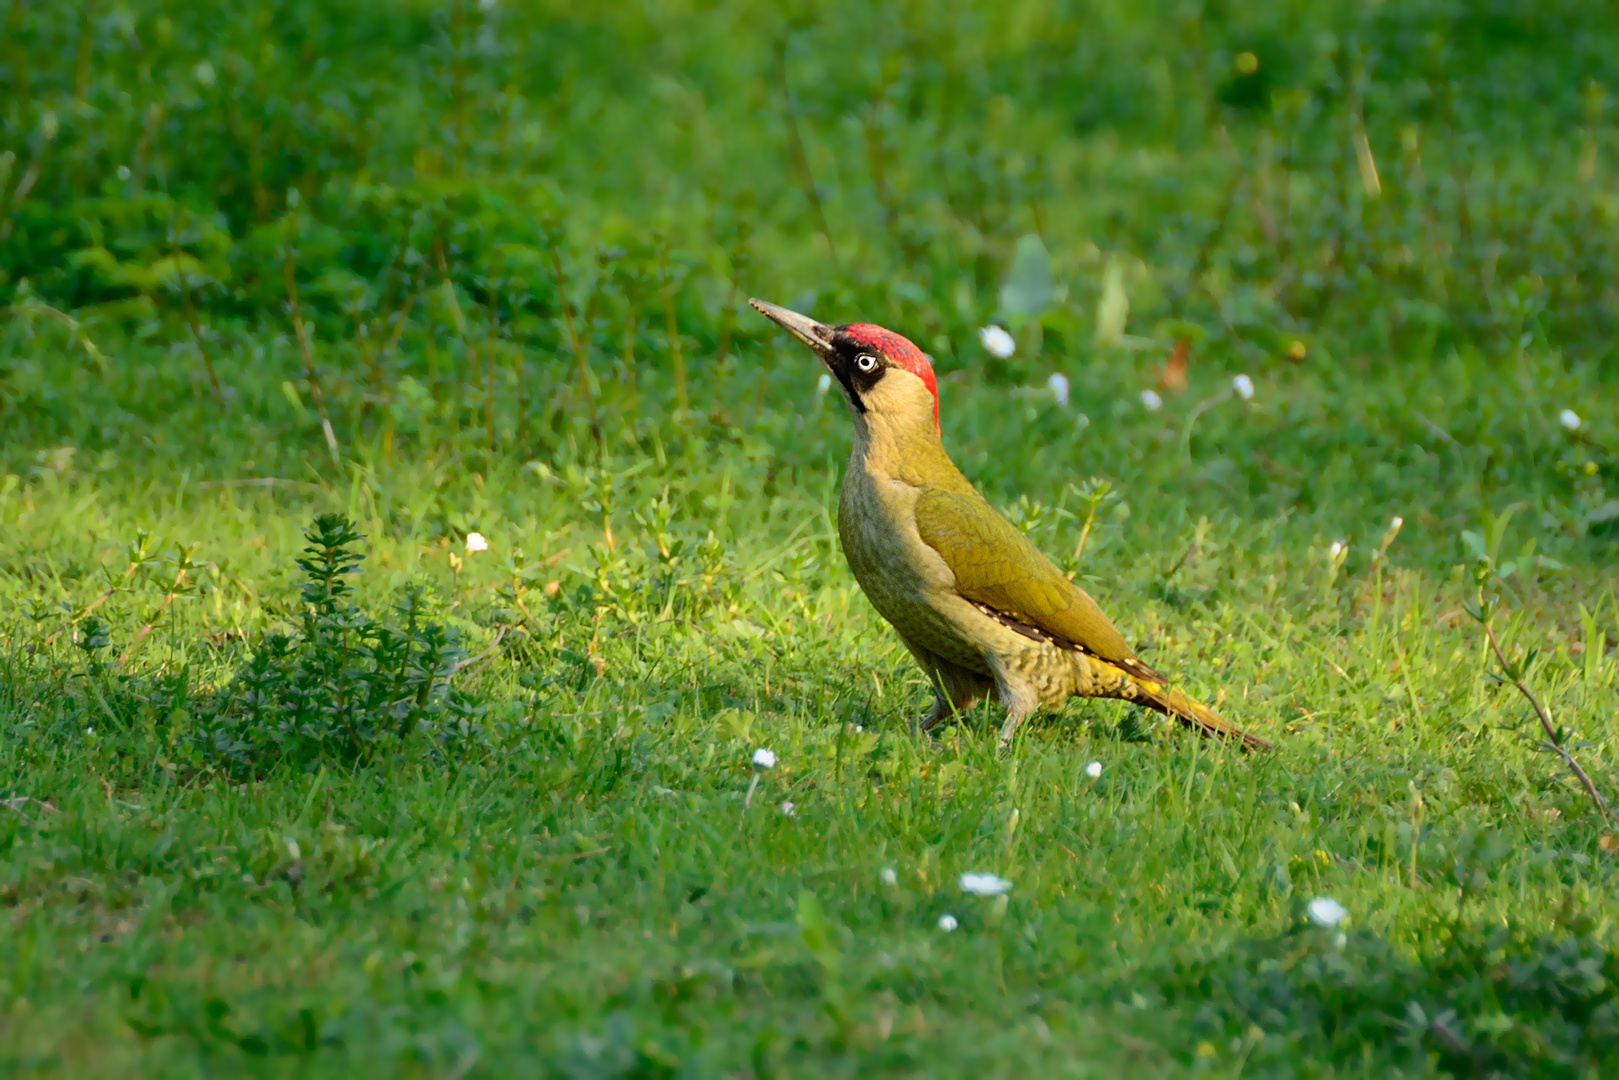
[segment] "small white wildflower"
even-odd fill
[[[290,857],[295,861],[301,860],[301,850],[297,841],[290,837],[285,837],[285,843],[286,849]]]
[[[1254,384],[1250,376],[1244,373],[1235,376],[1232,381],[1232,387],[1237,396],[1245,401],[1251,400],[1255,392]]]
[[[1139,399],[1143,407],[1150,412],[1157,412],[1163,407],[1163,399],[1153,390],[1148,388],[1142,390],[1139,395]]]
[[[487,550],[489,546],[487,539],[479,532],[473,531],[466,534],[465,551],[469,554]]]
[[[938,922],[939,929],[947,933],[953,932],[958,926],[958,920],[952,915],[947,913],[940,916]]]
[[[1347,546],[1343,541],[1334,540],[1328,550],[1329,558],[1335,561],[1344,555],[1347,551]]]
[[[888,886],[893,886],[897,884],[897,873],[892,867],[885,867],[881,869],[879,876],[882,883]]]
[[[1347,909],[1334,898],[1322,896],[1314,898],[1307,904],[1306,911],[1309,919],[1320,927],[1330,928],[1335,926],[1348,915]]]
[[[1100,761],[1091,761],[1085,768],[1086,775],[1093,779],[1099,778],[1102,772],[1102,765]]]
[[[744,809],[750,807],[752,799],[759,785],[763,772],[776,766],[777,758],[774,752],[766,748],[760,747],[755,750],[751,758],[753,770],[744,799]],[[791,802],[784,802],[781,807],[784,813],[791,816]]]
[[[1398,530],[1404,526],[1403,517],[1396,515],[1391,520],[1389,528],[1392,531]]]
[[[1347,934],[1340,932],[1334,936],[1333,943],[1336,948],[1342,950],[1347,944]]]
[[[1571,432],[1578,431],[1581,427],[1583,422],[1581,417],[1571,409],[1564,408],[1559,415],[1559,422],[1563,428]]]
[[[215,70],[210,62],[204,60],[195,65],[193,73],[198,83],[205,87],[212,87],[216,80]]]
[[[784,816],[791,817],[795,816],[796,809],[794,803],[790,800],[784,800],[781,804],[780,809]]]
[[[1066,409],[1070,400],[1070,384],[1068,378],[1060,372],[1053,372],[1047,380],[1047,386],[1058,406]]]
[[[979,333],[980,341],[987,352],[999,359],[1008,359],[1015,353],[1015,341],[1008,331],[997,325],[991,325],[980,328]]]
[[[94,736],[94,728],[87,726],[85,732],[87,736]]]
[[[829,374],[823,373],[818,380],[816,393],[819,395],[825,395],[829,390],[831,383],[831,378]]]
[[[977,873],[967,872],[960,876],[959,883],[961,891],[980,896],[998,896],[1009,891],[1013,887],[1011,882],[992,873]]]

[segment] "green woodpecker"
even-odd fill
[[[854,443],[840,497],[838,526],[842,547],[853,574],[880,615],[893,626],[934,687],[935,701],[923,730],[991,693],[1007,710],[999,741],[1005,745],[1028,715],[1041,706],[1059,706],[1070,696],[1119,698],[1169,714],[1209,735],[1240,740],[1250,747],[1270,748],[1267,742],[1236,727],[1170,685],[1167,678],[1139,659],[1092,598],[1070,580],[1017,529],[988,504],[950,460],[941,441],[936,380],[929,359],[908,339],[872,324],[829,325],[756,298],[749,303],[815,352],[841,390],[854,425]]]

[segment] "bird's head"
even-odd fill
[[[839,387],[852,413],[858,416],[874,416],[903,424],[926,424],[938,433],[938,391],[932,364],[916,345],[901,335],[867,322],[830,326],[780,306],[752,298],[749,303],[811,349],[820,358]]]

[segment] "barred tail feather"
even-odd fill
[[[1185,694],[1168,686],[1133,679],[1139,692],[1134,699],[1141,704],[1177,719],[1207,736],[1230,740],[1239,740],[1247,748],[1259,750],[1272,750],[1273,744],[1227,721],[1206,706]]]

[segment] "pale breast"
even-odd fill
[[[983,646],[963,623],[988,622],[954,592],[954,577],[939,555],[922,541],[915,524],[915,506],[919,488],[851,466],[840,497],[839,534],[847,561],[862,589],[880,615],[913,644],[924,647],[956,665],[989,675]]]

